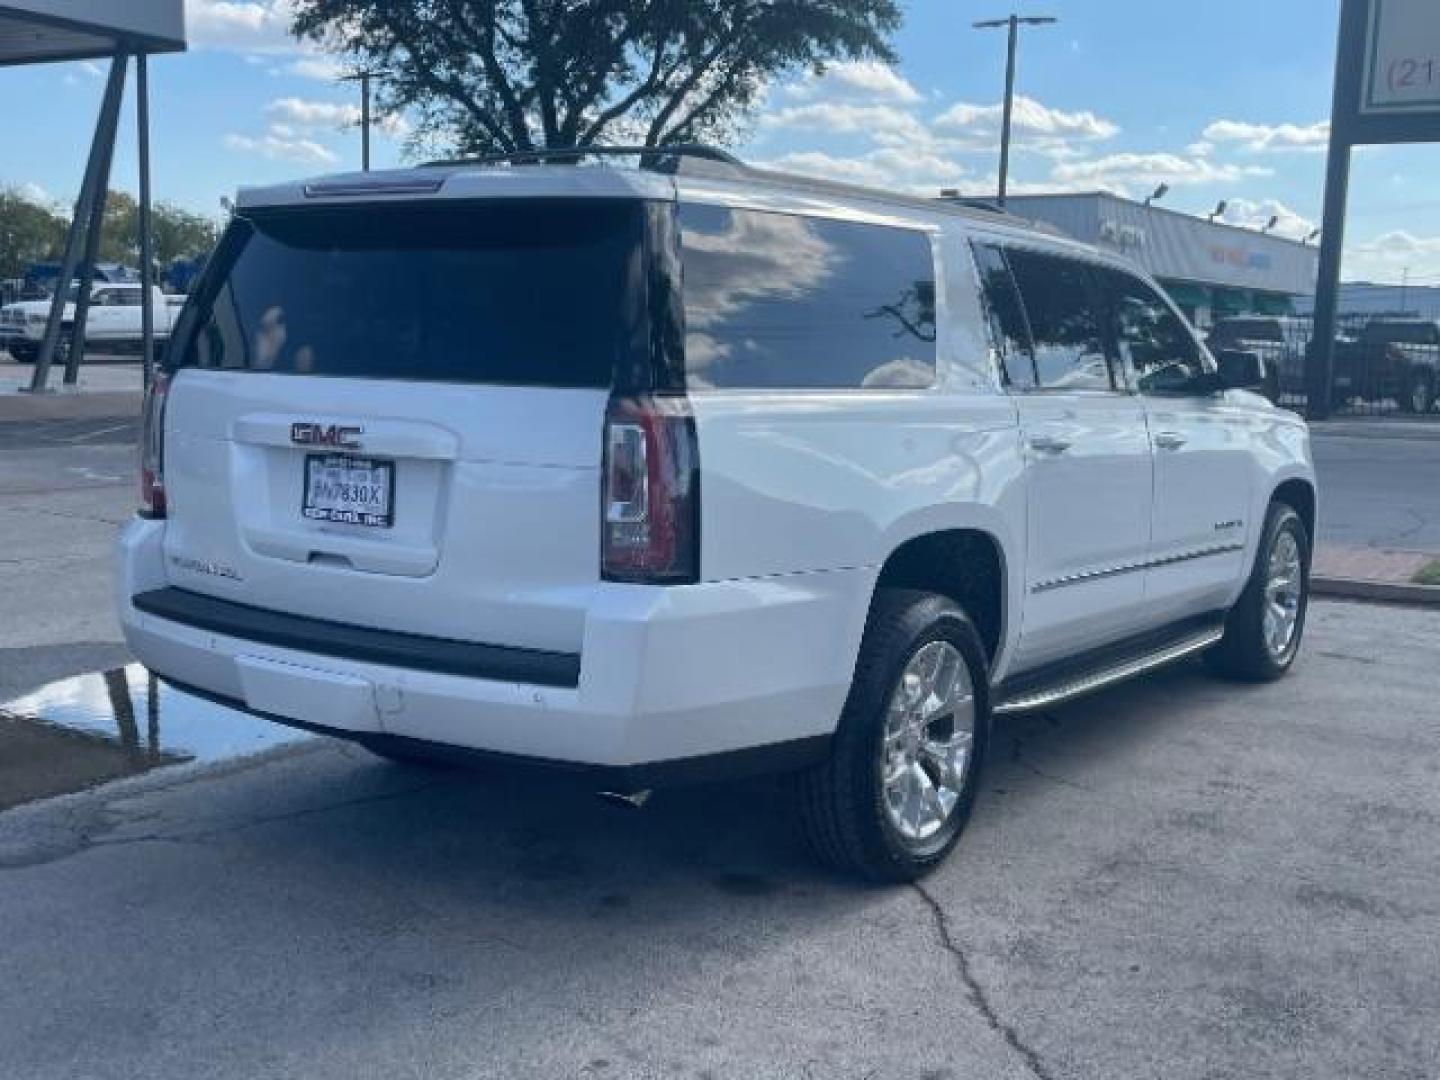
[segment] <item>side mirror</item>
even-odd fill
[[[1266,382],[1266,374],[1263,360],[1257,352],[1240,350],[1222,350],[1216,358],[1218,367],[1217,375],[1218,388],[1222,390],[1234,389],[1255,390],[1262,390]]]

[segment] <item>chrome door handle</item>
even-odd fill
[[[1031,448],[1041,454],[1052,456],[1063,454],[1070,449],[1072,445],[1070,441],[1056,436],[1039,435],[1031,438],[1030,443]]]
[[[1159,432],[1154,437],[1154,443],[1157,448],[1165,450],[1177,450],[1185,446],[1188,440],[1184,435],[1174,432]]]

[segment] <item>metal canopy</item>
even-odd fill
[[[182,51],[185,47],[183,0],[112,0],[108,4],[90,0],[0,0],[0,66],[111,57],[118,53],[138,54]]]

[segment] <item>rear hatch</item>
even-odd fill
[[[638,199],[508,199],[251,210],[232,225],[177,333],[165,422],[166,563],[172,586],[271,610],[362,626],[476,642],[579,652],[586,597],[599,579],[600,479],[604,417],[617,372],[644,366],[646,209]]]

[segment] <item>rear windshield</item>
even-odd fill
[[[177,335],[174,366],[306,375],[569,387],[610,387],[618,362],[644,338],[644,220],[643,204],[626,200],[506,200],[485,203],[277,210],[236,219],[222,244],[213,273]]]
[[[1217,323],[1214,329],[1215,336],[1230,340],[1283,341],[1283,332],[1279,323],[1273,320],[1227,320]]]
[[[1363,337],[1365,341],[1407,344],[1435,344],[1440,338],[1435,325],[1421,322],[1419,323],[1371,323],[1364,328]]]

